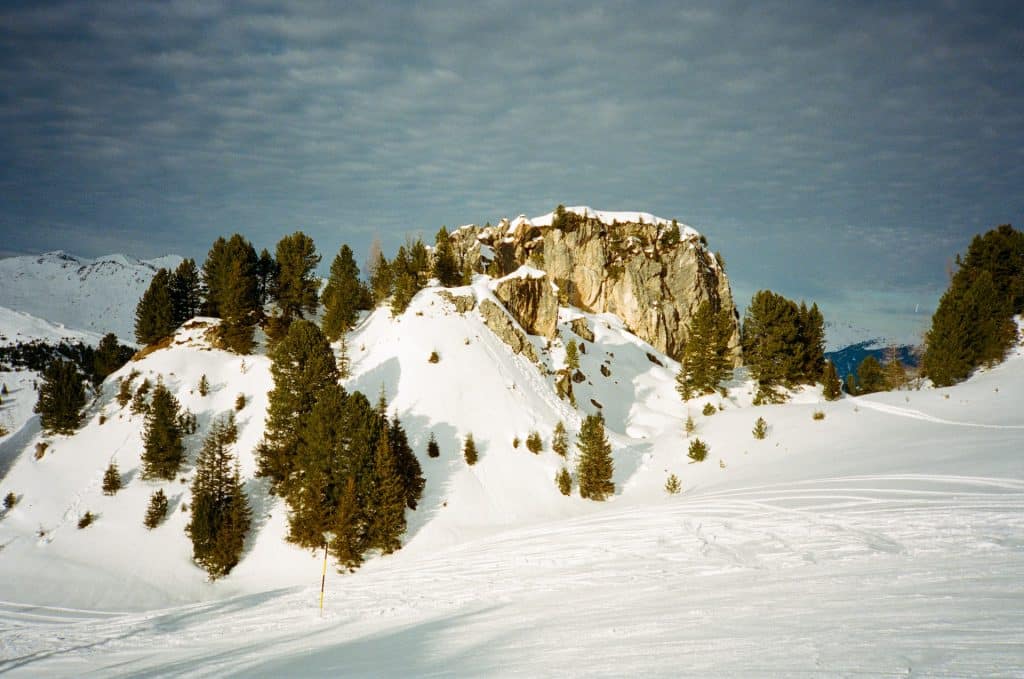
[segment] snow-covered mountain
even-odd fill
[[[173,255],[144,261],[117,254],[95,259],[87,259],[57,251],[35,256],[23,256],[0,259],[0,306],[27,313],[39,318],[74,329],[99,334],[114,332],[122,342],[134,342],[134,314],[136,306],[158,268],[175,268],[183,258]]]
[[[10,462],[0,493],[16,492],[21,502],[0,520],[0,670],[55,676],[158,674],[336,676],[619,674],[844,674],[1012,675],[1021,672],[1024,619],[1024,488],[1019,453],[1024,447],[1024,358],[1019,350],[1007,362],[951,389],[885,393],[827,403],[816,389],[803,389],[786,405],[752,407],[751,385],[740,374],[726,394],[681,403],[674,390],[677,364],[627,331],[616,316],[559,308],[555,339],[527,336],[540,365],[513,351],[488,328],[480,307],[495,301],[494,282],[482,276],[465,289],[423,289],[398,319],[382,308],[367,316],[347,340],[354,373],[345,386],[375,396],[382,388],[405,426],[428,483],[398,553],[372,559],[352,576],[328,569],[325,614],[317,615],[321,557],[285,544],[286,509],[253,475],[271,381],[266,355],[238,356],[210,348],[199,323],[180,331],[172,345],[130,363],[110,377],[80,432],[53,438],[40,460],[32,454],[40,436],[28,422],[15,443],[0,439],[0,458]],[[115,381],[133,371],[165,382],[199,418],[200,431],[188,440],[190,463],[209,424],[245,394],[237,450],[254,514],[254,529],[238,568],[214,585],[192,564],[185,534],[191,466],[174,482],[143,481],[139,476],[142,418],[117,405]],[[553,481],[564,461],[550,450],[551,430],[560,419],[574,436],[584,414],[603,409],[614,451],[616,495],[604,504],[560,495]],[[570,337],[583,345],[576,409],[556,395],[555,381]],[[171,516],[152,532],[141,526],[147,498],[158,487],[171,499]],[[712,452],[703,463],[690,464],[683,425],[689,414]],[[115,497],[101,494],[102,471],[115,459],[128,483]],[[469,468],[459,447],[468,432],[476,439],[481,461]],[[536,429],[546,448],[537,456],[512,443]],[[681,478],[683,493],[670,497],[662,489],[670,472]],[[768,421],[768,438],[756,441],[749,432],[758,416]],[[431,432],[441,445],[439,459],[424,454]],[[86,531],[75,526],[86,509],[99,517]],[[203,374],[213,387],[206,397],[195,388]],[[473,299],[459,311],[453,299]]]

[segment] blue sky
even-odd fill
[[[144,258],[172,252],[202,258],[215,236],[239,231],[263,248],[298,228],[312,235],[328,263],[343,241],[360,254],[377,234],[391,252],[409,232],[551,210],[558,203],[648,211],[696,226],[724,256],[741,306],[760,287],[819,302],[831,319],[848,318],[886,334],[921,326],[944,287],[949,260],[977,233],[1007,221],[1020,227],[1024,199],[1024,12],[1016,2],[549,3],[222,3],[208,0],[159,3],[80,2],[0,5],[0,255],[61,249],[89,256],[121,251]]]

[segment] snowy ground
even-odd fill
[[[257,532],[239,568],[222,582],[208,584],[190,563],[181,512],[152,533],[139,526],[149,492],[158,485],[137,479],[139,419],[117,410],[109,386],[80,434],[54,441],[57,452],[38,461],[22,453],[0,485],[27,497],[0,525],[0,672],[38,676],[570,675],[751,676],[1024,676],[1024,357],[1019,355],[955,388],[889,393],[825,404],[814,389],[799,393],[785,406],[752,407],[748,385],[737,381],[727,398],[709,397],[690,405],[697,432],[712,448],[705,463],[688,464],[682,426],[687,412],[673,392],[674,365],[656,366],[645,355],[652,350],[605,316],[586,316],[597,337],[581,358],[587,381],[577,386],[578,414],[552,395],[551,378],[507,351],[471,313],[460,317],[427,290],[397,322],[379,312],[365,321],[349,342],[356,373],[347,386],[375,394],[383,385],[421,454],[429,431],[437,432],[442,458],[422,458],[428,486],[420,511],[409,514],[408,544],[394,556],[372,559],[353,576],[328,572],[324,615],[318,616],[319,558],[283,544],[283,510],[250,479],[249,495],[257,499]],[[180,344],[125,368],[160,375],[199,416],[201,429],[245,391],[253,402],[240,416],[243,475],[252,475],[251,447],[260,436],[268,375],[265,357],[240,358],[204,348],[198,330],[179,337]],[[535,427],[547,435],[559,418],[574,432],[594,400],[603,404],[616,456],[616,497],[604,504],[559,496],[552,479],[562,460],[549,451],[535,456],[510,442]],[[130,480],[113,499],[99,495],[98,480],[113,455]],[[481,450],[481,463],[469,469],[459,460],[457,443],[472,430]],[[101,512],[97,524],[79,532],[72,521],[85,506]],[[660,489],[670,471],[681,477],[684,493],[670,498]],[[769,421],[769,438],[756,442],[749,433],[758,415]],[[200,374],[208,374],[215,390],[205,398],[192,391]],[[541,360],[557,367],[563,352],[557,341]],[[700,414],[705,400],[725,409],[710,416]],[[561,318],[564,337],[576,311],[566,310]],[[472,294],[488,296],[487,284],[478,282]],[[425,360],[433,349],[442,357],[437,365]],[[41,524],[49,530],[45,540],[32,533]]]

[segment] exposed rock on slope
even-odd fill
[[[678,358],[685,343],[687,323],[703,300],[729,310],[732,318],[738,320],[727,275],[714,254],[709,251],[703,238],[693,229],[648,215],[633,213],[604,213],[584,208],[567,208],[564,213],[547,215],[531,220],[522,217],[490,227],[466,226],[453,233],[452,242],[461,265],[503,277],[525,264],[546,271],[558,287],[560,301],[594,313],[610,312],[621,318],[632,332],[667,354]],[[735,360],[739,362],[739,333],[736,321],[730,342]],[[515,294],[505,304],[511,308],[520,304]]]
[[[494,293],[527,333],[553,338],[557,329],[558,302],[549,277],[543,272],[524,268],[521,275],[517,274],[500,279],[494,284]]]

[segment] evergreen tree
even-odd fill
[[[152,401],[146,419],[146,425],[143,437],[144,441],[144,450],[142,456],[143,467],[142,476],[148,479],[154,478],[173,479],[179,469],[184,458],[184,450],[180,419],[180,406],[178,401],[160,381],[153,391]]]
[[[114,333],[107,333],[101,340],[93,356],[93,382],[100,385],[107,377],[125,364],[133,354],[132,348],[120,344]]]
[[[239,234],[234,234],[228,241],[221,236],[213,245],[203,266],[203,280],[206,290],[205,314],[222,318],[222,322],[218,330],[218,339],[224,347],[241,354],[249,353],[253,345],[253,330],[262,313],[258,291],[258,259],[252,244]]]
[[[166,516],[168,508],[168,500],[162,488],[157,490],[151,494],[144,520],[144,524],[146,528],[152,530],[162,522]]]
[[[798,316],[801,368],[800,380],[805,383],[812,384],[818,381],[822,375],[825,368],[825,344],[824,319],[815,302],[808,310],[805,303],[801,303]]]
[[[887,386],[885,376],[880,363],[876,357],[869,354],[862,361],[858,367],[857,374],[858,394],[868,394],[886,390]]]
[[[271,289],[271,297],[276,303],[284,323],[284,330],[295,319],[304,317],[304,313],[315,313],[317,308],[319,283],[313,272],[321,259],[311,238],[299,231],[280,239],[276,249],[276,278]]]
[[[331,266],[329,278],[323,293],[323,303],[325,310],[322,324],[323,332],[330,342],[334,342],[354,327],[358,316],[358,311],[365,295],[362,284],[359,279],[359,271],[352,252],[348,245],[342,245]]]
[[[465,460],[467,465],[471,466],[475,465],[478,459],[478,455],[472,433],[466,435],[463,451]]]
[[[102,490],[105,495],[114,495],[122,488],[122,479],[116,462],[112,461],[108,466],[103,477]]]
[[[334,537],[330,545],[331,552],[341,565],[349,571],[353,571],[360,566],[363,560],[363,552],[365,548],[364,540],[361,535],[362,528],[361,524],[363,513],[359,505],[354,478],[350,476],[345,479],[342,492],[334,516]]]
[[[846,392],[852,396],[858,395],[858,390],[856,381],[855,377],[852,373],[848,373],[844,381]]]
[[[570,339],[566,346],[566,366],[571,370],[579,370],[580,366],[579,361],[579,353],[577,344],[574,339]]]
[[[411,258],[403,245],[398,251],[394,260],[389,266],[392,278],[391,295],[391,310],[393,316],[397,316],[404,312],[418,290],[417,273]]]
[[[580,451],[580,460],[578,466],[577,475],[581,498],[603,501],[615,491],[612,477],[614,468],[611,447],[606,435],[604,421],[601,414],[594,414],[586,417],[582,425],[577,444]]]
[[[379,239],[375,238],[371,244],[366,267],[371,292],[374,304],[382,304],[391,293],[393,275],[391,266],[383,255]]]
[[[569,471],[567,467],[562,467],[556,476],[556,483],[562,495],[567,496],[571,495],[572,479]]]
[[[763,417],[759,417],[755,422],[755,425],[752,431],[753,437],[758,440],[763,440],[767,434],[767,424]]]
[[[396,413],[392,419],[387,429],[395,469],[401,481],[405,502],[409,509],[415,510],[422,496],[425,484],[421,466],[416,456],[408,442],[407,436]]]
[[[197,315],[200,311],[202,299],[201,281],[195,261],[191,259],[185,259],[179,265],[171,276],[169,285],[171,301],[173,324],[176,328]]]
[[[280,492],[282,486],[294,471],[303,421],[312,411],[319,394],[325,387],[336,383],[338,378],[333,354],[325,337],[314,323],[300,319],[292,324],[286,337],[275,346],[271,353],[271,373],[274,379],[274,389],[268,394],[269,399],[265,438],[258,451],[259,475],[271,478],[272,492]]]
[[[417,237],[414,241],[407,240],[406,249],[409,256],[409,271],[415,282],[415,290],[417,291],[424,286],[431,270],[429,253],[421,239]]]
[[[562,421],[559,421],[555,426],[552,437],[552,450],[565,459],[568,454],[568,439],[566,430]]]
[[[436,235],[436,241],[434,252],[433,274],[444,287],[458,286],[461,282],[460,272],[452,248],[449,233],[443,225]]]
[[[791,383],[803,374],[803,356],[800,337],[799,308],[793,302],[770,291],[759,291],[754,296],[746,311],[742,328],[742,343],[745,361],[759,385],[755,403],[781,400],[775,387]]]
[[[886,361],[884,365],[885,380],[887,389],[892,390],[896,390],[902,388],[906,382],[906,372],[903,364],[900,360],[897,346],[889,346],[886,351]]]
[[[135,320],[135,332],[137,341],[141,344],[149,345],[159,341],[171,335],[177,327],[174,321],[170,287],[171,277],[166,269],[160,269],[152,279],[149,286],[136,307]]]
[[[672,495],[678,494],[681,490],[681,483],[678,477],[673,472],[667,479],[664,487],[667,494]]]
[[[830,361],[826,361],[823,373],[823,395],[826,400],[831,401],[837,400],[841,395],[841,385],[835,365]]]
[[[707,444],[697,437],[690,442],[688,449],[688,457],[695,462],[700,462],[705,459],[709,451]]]
[[[708,301],[703,301],[691,319],[688,327],[687,338],[681,361],[681,369],[677,376],[677,390],[685,401],[695,395],[701,395],[715,392],[721,382],[727,378],[731,368],[728,344],[732,329],[730,315],[724,308],[716,312]]]
[[[431,433],[428,442],[427,449],[428,457],[433,458],[438,458],[440,454],[439,446],[433,433]]]
[[[277,264],[273,257],[265,247],[260,253],[257,262],[257,296],[260,306],[267,304],[270,299],[271,290],[275,289],[277,278]]]
[[[535,431],[531,431],[526,438],[526,446],[529,451],[535,454],[539,454],[543,448],[543,441],[539,432]]]
[[[49,433],[72,434],[81,422],[80,410],[85,406],[86,398],[82,376],[73,362],[57,359],[50,362],[44,371],[42,384],[39,386],[38,399],[33,412],[39,414],[42,429]]]
[[[337,370],[339,379],[345,380],[351,377],[351,364],[348,352],[347,336],[342,335],[339,342],[339,347],[337,359]]]
[[[400,536],[405,532],[406,524],[404,513],[406,506],[406,491],[387,432],[379,439],[375,457],[374,470],[375,491],[371,513],[369,543],[371,548],[378,548],[385,554],[390,554],[401,547]]]
[[[212,245],[202,266],[202,277],[205,299],[202,309],[205,316],[220,317],[220,301],[222,297],[228,270],[228,263],[227,240],[221,235]]]
[[[195,476],[191,487],[192,503],[191,519],[185,530],[193,544],[193,559],[215,579],[227,575],[237,563],[243,550],[245,538],[251,523],[251,512],[241,483],[240,472],[230,450],[231,441],[238,439],[232,420],[216,422],[204,443],[196,464]]]

